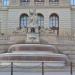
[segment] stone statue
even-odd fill
[[[37,17],[36,10],[34,9],[30,9],[29,12],[30,16],[29,17],[29,23],[30,27],[34,27],[37,26]]]
[[[29,43],[39,43],[39,35],[38,31],[37,18],[36,9],[34,8],[32,9],[30,9],[29,12],[29,23],[27,33],[27,37],[26,42]]]

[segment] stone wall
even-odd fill
[[[43,14],[44,18],[44,26],[45,28],[49,28],[49,17],[52,13],[56,13],[59,17],[59,34],[62,35],[66,35],[71,34],[71,10],[68,8],[61,8],[63,9],[59,8],[43,8],[45,9],[41,8],[37,8],[36,13],[39,13]],[[20,15],[24,13],[28,14],[29,16],[29,8],[25,9],[9,9],[8,14],[8,30],[9,30],[11,31],[10,32],[15,30],[19,27],[20,19]],[[8,31],[8,32],[9,32],[9,31]]]
[[[7,28],[8,30],[7,23],[8,19],[7,14],[8,16],[8,11],[3,9],[4,10],[0,10],[0,33],[5,34],[7,33]]]
[[[70,7],[69,0],[62,0],[64,1],[60,0],[58,5],[54,6],[56,5],[53,5],[51,6],[48,1],[49,0],[45,0],[45,5],[38,7],[37,5],[36,7],[37,11],[36,9],[36,13],[40,13],[43,14],[44,18],[44,27],[47,28],[49,27],[49,17],[52,13],[56,13],[59,17],[59,35],[62,36],[68,36],[66,35],[70,36],[71,34],[71,11],[72,11]],[[25,13],[29,14],[29,9],[31,9],[33,5],[34,7],[34,0],[33,0],[30,2],[30,6],[26,7],[21,7],[20,2],[19,0],[10,0],[9,7],[6,8],[2,7],[2,1],[0,1],[1,9],[0,7],[0,11],[1,15],[0,13],[1,17],[0,15],[1,21],[1,27],[0,28],[2,29],[0,29],[2,33],[6,33],[6,31],[9,35],[10,34],[14,31],[16,31],[19,26],[20,20],[20,15],[24,13]],[[31,8],[30,7],[31,5]]]

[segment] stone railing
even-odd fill
[[[0,35],[0,40],[9,40],[9,36],[5,35]]]
[[[45,40],[48,38],[52,39],[53,38],[57,40],[64,40],[75,41],[75,35],[74,37],[72,33],[71,36],[69,33],[65,32],[64,31],[64,35],[61,36],[60,33],[57,37],[57,31],[55,30],[54,32],[52,29],[48,28],[41,28],[38,33],[39,38],[40,37],[44,37],[42,38],[46,37]],[[18,42],[25,41],[26,40],[27,34],[27,28],[22,28],[24,29],[18,29],[13,32],[9,35],[10,34],[5,35],[7,34],[1,34],[0,37],[0,42],[5,42],[3,41],[7,42],[9,41],[12,42],[16,42],[20,41]],[[35,39],[34,36],[33,38]],[[66,37],[65,35],[66,33]],[[37,35],[36,34],[36,36],[37,36]]]

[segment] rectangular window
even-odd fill
[[[9,0],[3,0],[3,6],[5,7],[9,6]]]
[[[75,5],[75,0],[71,0],[71,5]]]
[[[58,4],[59,2],[59,0],[49,0],[49,3],[52,4]]]
[[[20,0],[20,2],[21,6],[25,6],[29,5],[30,1],[31,0]]]
[[[44,0],[34,0],[34,2],[44,2]]]
[[[34,0],[35,5],[44,5],[44,0]]]
[[[21,0],[21,2],[29,2],[29,0]]]

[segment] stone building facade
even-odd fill
[[[37,24],[39,28],[39,26],[41,27],[40,34],[41,38],[43,34],[43,36],[48,36],[49,34],[49,38],[52,37],[55,39],[56,36],[65,37],[74,37],[75,35],[74,25],[75,19],[75,7],[70,4],[70,0],[53,0],[55,1],[49,0],[40,0],[42,1],[36,0],[9,0],[11,1],[7,0],[0,0],[0,31],[1,35],[13,35],[13,37],[15,33],[16,35],[18,36],[18,34],[21,34],[21,36],[24,32],[24,34],[28,34],[26,33],[27,31],[27,27],[29,24],[29,19],[30,15],[29,17],[30,12],[29,11],[35,7],[36,8],[37,20]],[[24,35],[23,37],[20,36],[23,40]],[[16,33],[19,33],[17,34]]]
[[[62,52],[67,55],[68,55],[71,60],[73,64],[72,65],[73,71],[75,74],[75,6],[70,4],[70,0],[0,0],[0,52],[6,52],[10,45],[17,43],[26,43],[29,41],[26,41],[29,37],[34,36],[32,41],[32,43],[39,43],[34,41],[37,41],[35,40],[34,40],[35,38],[40,40],[40,42],[49,44],[53,44]],[[63,72],[65,73],[62,75],[70,75],[70,63],[67,67],[59,68],[50,68],[50,72],[56,72],[60,73],[59,75]],[[34,12],[35,15],[36,13],[36,27],[34,27],[30,28],[30,17],[31,19],[30,13],[32,16]],[[63,38],[63,42],[62,40]],[[33,13],[32,12],[33,10]],[[29,28],[31,29],[28,29]]]
[[[34,8],[34,7],[36,8],[37,18],[38,18],[37,20],[38,26],[40,26],[42,28],[47,29],[43,31],[49,30],[48,31],[50,30],[50,33],[48,33],[49,35],[52,34],[50,35],[65,36],[74,36],[75,34],[74,27],[75,29],[74,25],[75,19],[75,7],[73,6],[71,6],[70,1],[71,0],[52,0],[54,1],[50,0],[26,0],[27,1],[21,0],[9,0],[11,1],[5,0],[8,1],[3,3],[3,0],[0,0],[0,33],[3,34],[10,35],[19,30],[20,31],[24,28],[26,28],[29,22],[29,10]]]

